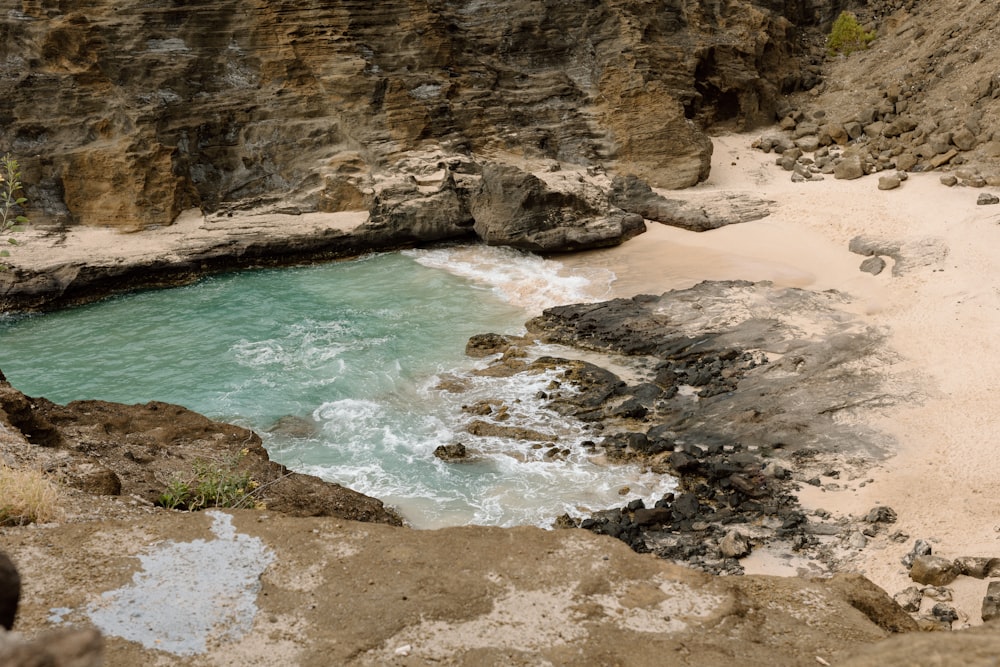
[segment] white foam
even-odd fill
[[[510,248],[476,245],[426,250],[410,250],[403,253],[424,266],[444,270],[490,289],[500,298],[533,314],[558,304],[599,301],[609,297],[615,274],[607,269],[567,269],[562,263]]]

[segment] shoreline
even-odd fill
[[[910,536],[903,542],[894,542],[884,535],[869,539],[865,548],[847,553],[840,569],[862,573],[891,595],[913,584],[900,561],[917,539],[930,540],[936,555],[997,557],[1000,547],[1000,486],[989,445],[998,430],[994,417],[1000,406],[989,390],[1000,378],[1000,368],[989,333],[1000,327],[1000,273],[988,249],[1000,245],[1000,209],[976,204],[978,189],[941,185],[939,173],[913,174],[898,190],[880,191],[873,175],[858,180],[793,183],[770,155],[751,149],[751,135],[716,136],[716,151],[711,178],[691,191],[747,190],[776,203],[769,217],[695,235],[677,230],[663,230],[617,248],[586,253],[586,261],[619,272],[617,287],[657,293],[660,287],[707,278],[769,280],[777,285],[819,290],[836,289],[852,296],[848,312],[887,335],[884,375],[887,391],[896,392],[896,403],[844,416],[890,436],[895,444],[889,455],[863,478],[828,488],[803,485],[799,497],[804,509],[860,520],[875,506],[890,506],[900,517],[892,529]],[[862,235],[898,245],[905,262],[874,277],[858,270],[863,257],[848,250],[852,238]],[[988,582],[961,576],[953,585],[956,606],[968,615],[960,620],[975,625]],[[781,563],[763,555],[744,562],[748,573],[795,574],[803,563]],[[661,269],[669,253],[681,253],[679,276]],[[716,262],[707,271],[690,257]],[[756,234],[765,229],[766,243]]]
[[[989,442],[994,404],[987,390],[1000,376],[1000,364],[988,364],[993,345],[985,333],[1000,325],[1000,272],[996,272],[986,250],[1000,240],[999,214],[976,204],[976,189],[942,186],[937,173],[915,174],[898,190],[883,192],[876,189],[876,179],[792,183],[770,155],[751,149],[752,134],[718,136],[710,180],[686,191],[660,193],[673,198],[722,196],[729,192],[748,193],[771,202],[769,217],[701,233],[689,232],[650,222],[646,235],[617,247],[556,256],[566,267],[608,268],[617,274],[612,298],[684,288],[706,279],[769,281],[780,287],[842,291],[853,298],[844,310],[887,335],[886,359],[881,360],[887,387],[897,392],[897,404],[843,414],[840,419],[872,427],[896,440],[894,451],[864,478],[803,487],[798,495],[804,509],[858,522],[873,506],[891,506],[900,517],[893,528],[908,535],[906,542],[893,542],[884,534],[845,554],[839,569],[862,573],[891,594],[913,584],[899,561],[916,539],[930,539],[936,551],[948,557],[998,555],[1000,538],[994,517],[1000,516],[1000,483],[992,478],[990,453],[980,443]],[[72,229],[65,237],[36,229],[13,258],[19,267],[81,266],[106,260],[106,265],[165,266],[170,275],[192,280],[219,269],[210,262],[233,256],[241,269],[254,263],[285,264],[286,256],[269,257],[262,235],[281,228],[285,216],[251,216],[211,220],[188,213],[175,226],[129,235],[96,228]],[[328,258],[360,243],[352,234],[364,221],[365,212],[293,217],[310,224],[309,231],[290,240],[313,248],[286,263]],[[898,245],[903,260],[875,277],[858,270],[863,257],[848,250],[849,241],[860,234]],[[796,574],[808,571],[808,563],[774,557],[765,549],[743,561],[748,573]],[[979,607],[987,582],[963,577],[955,585],[955,604],[968,612]],[[182,256],[190,240],[203,244],[202,263]],[[123,239],[133,248],[130,260],[120,260]],[[73,251],[58,258],[58,247]],[[155,281],[128,289],[157,286]],[[393,248],[366,248],[364,252]]]

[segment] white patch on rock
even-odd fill
[[[213,520],[212,530],[218,539],[177,543],[169,541],[151,548],[140,558],[142,570],[134,574],[132,582],[118,589],[103,593],[100,600],[89,605],[84,612],[104,634],[136,642],[147,648],[188,656],[205,652],[209,642],[236,641],[250,630],[257,610],[256,599],[260,586],[260,576],[274,560],[274,554],[260,538],[236,533],[231,516],[217,511],[206,512]]]
[[[443,86],[439,84],[423,84],[409,91],[409,94],[416,99],[431,99],[439,96]]]

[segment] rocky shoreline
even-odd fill
[[[679,489],[647,509],[639,499],[622,508],[599,512],[581,523],[563,516],[560,526],[576,525],[621,539],[635,549],[715,573],[742,573],[738,560],[760,546],[788,554],[800,552],[835,568],[838,550],[849,549],[864,539],[859,528],[833,524],[805,515],[794,495],[800,484],[831,484],[833,479],[855,479],[886,452],[887,440],[879,434],[841,425],[836,418],[869,405],[887,405],[898,398],[885,392],[882,369],[872,360],[882,337],[839,309],[847,297],[743,282],[705,282],[687,290],[600,303],[555,307],[530,322],[525,340],[488,334],[469,341],[478,356],[492,351],[497,358],[485,373],[532,373],[561,368],[563,380],[546,395],[550,409],[590,423],[595,439],[580,444],[613,463],[631,461],[679,479]],[[628,381],[594,362],[543,357],[527,361],[536,341],[615,356],[614,365],[632,369]]]

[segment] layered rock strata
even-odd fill
[[[370,208],[383,187],[381,176],[414,151],[436,150],[460,158],[472,155],[501,160],[546,159],[581,166],[603,165],[636,174],[657,187],[684,187],[707,177],[711,144],[701,129],[712,121],[734,120],[745,126],[771,121],[781,93],[813,85],[817,69],[800,67],[806,29],[830,20],[843,3],[832,0],[805,3],[680,1],[652,8],[635,0],[602,0],[583,7],[561,3],[392,0],[388,2],[213,2],[182,6],[161,2],[24,3],[0,17],[0,148],[22,160],[31,219],[46,224],[110,225],[131,230],[171,224],[181,211],[194,207],[207,212],[275,207],[286,212],[330,212]]]

